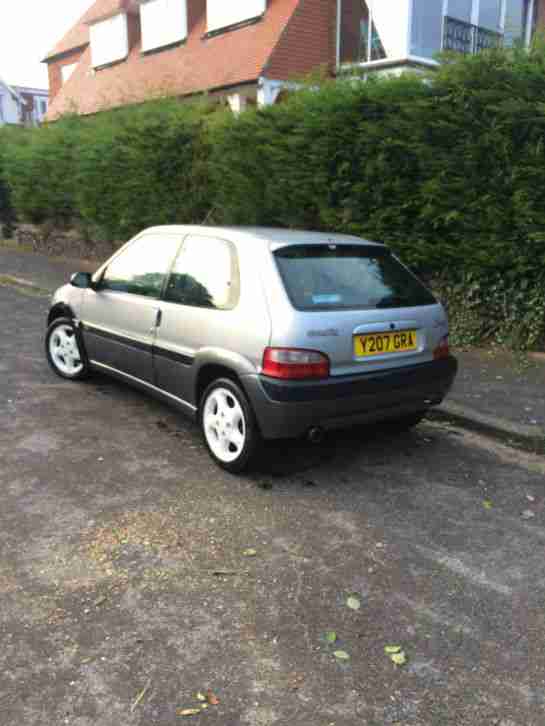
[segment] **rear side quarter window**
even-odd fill
[[[233,244],[225,240],[197,235],[193,235],[186,238],[171,271],[165,292],[165,301],[183,305],[221,310],[233,310],[238,303],[240,291],[240,278],[237,253]]]

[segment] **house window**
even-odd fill
[[[386,54],[379,34],[376,25],[372,20],[368,4],[365,0],[343,0],[342,7],[340,47],[340,58],[342,63],[356,63],[367,62],[384,58]]]
[[[260,17],[266,12],[266,0],[236,0],[236,2],[223,0],[207,0],[207,28],[208,32],[216,31],[245,21]]]
[[[63,84],[67,82],[77,67],[78,63],[71,64],[62,66],[61,71]]]
[[[127,17],[124,12],[94,24],[90,26],[90,36],[92,64],[95,69],[125,59],[129,54]]]
[[[443,0],[414,0],[411,33],[411,55],[419,57],[431,58],[441,50],[442,44],[443,14]],[[461,0],[462,5],[465,0]],[[467,0],[470,4],[471,0]]]
[[[468,54],[473,54],[490,48],[518,43],[528,43],[534,31],[534,10],[535,0],[413,0],[411,35],[411,55],[430,58],[442,50],[453,50]]]
[[[142,34],[142,51],[145,52],[171,45],[187,39],[187,0],[145,0],[140,6],[140,11]]]
[[[47,111],[47,101],[43,99],[40,99],[39,102],[39,107],[41,115],[45,115]]]

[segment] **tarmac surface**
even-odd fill
[[[117,382],[96,377],[83,384],[64,382],[47,369],[42,345],[48,299],[38,291],[1,285],[0,294],[0,492],[0,723],[4,726],[113,726],[191,723],[231,726],[387,726],[543,726],[545,722],[545,458],[467,430],[434,420],[405,435],[359,429],[330,438],[318,449],[295,441],[268,445],[256,473],[236,478],[219,471],[208,458],[196,427],[172,410]],[[393,647],[406,663],[396,665],[384,648]],[[200,692],[210,701],[206,710],[201,710]]]

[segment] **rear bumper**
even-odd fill
[[[281,381],[257,375],[243,377],[243,384],[252,404],[263,436],[268,439],[281,438],[293,438],[304,435],[312,426],[329,430],[349,427],[357,424],[377,422],[424,410],[441,403],[451,387],[457,372],[458,365],[456,359],[451,356],[445,359],[422,364],[385,371],[313,382]]]

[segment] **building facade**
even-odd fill
[[[398,68],[405,66],[433,66],[437,64],[436,57],[439,52],[450,51],[465,54],[475,54],[494,47],[508,47],[517,44],[528,47],[538,27],[545,21],[545,0],[340,0],[341,8],[339,34],[339,65],[357,64],[365,69]]]
[[[9,85],[0,78],[0,126],[8,124],[28,126],[38,126],[44,119],[48,109],[48,91],[41,89]]]
[[[373,70],[436,65],[435,55],[443,50],[472,54],[497,45],[528,44],[540,22],[545,19],[545,0],[235,0],[98,0],[47,56],[50,90],[49,120],[70,112],[87,114],[163,96],[187,97],[202,93],[224,100],[236,112],[251,104],[264,105],[274,103],[283,88],[290,88],[297,79],[319,68],[328,75],[356,66]]]

